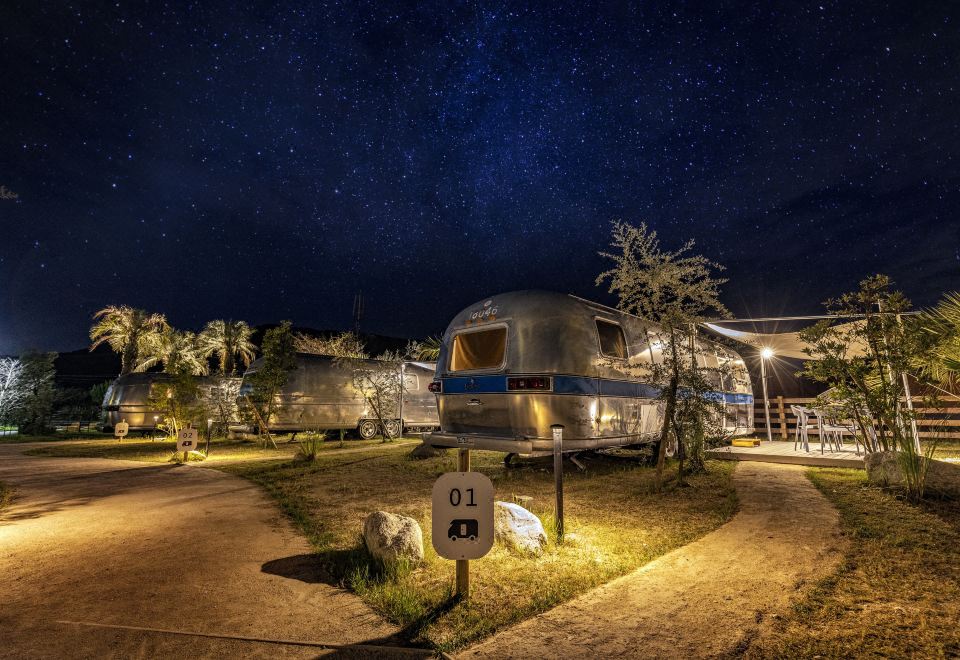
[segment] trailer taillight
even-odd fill
[[[442,393],[442,381],[431,381],[428,386],[428,390],[433,393]]]
[[[507,387],[509,391],[549,390],[551,387],[551,380],[549,377],[535,376],[533,377],[511,377],[507,379]]]

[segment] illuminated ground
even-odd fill
[[[0,515],[0,627],[3,631],[0,657],[315,657],[319,649],[272,645],[65,624],[60,620],[338,643],[353,642],[380,643],[394,631],[355,597],[323,583],[304,579],[295,568],[309,548],[256,485],[217,471],[189,466],[171,466],[100,459],[29,457],[20,454],[24,446],[0,446],[0,480],[15,488],[13,499]]]
[[[785,613],[814,580],[831,574],[841,561],[846,544],[840,534],[839,513],[806,478],[802,467],[761,463],[740,463],[734,475],[741,510],[729,523],[701,539],[668,554],[634,572],[504,632],[459,656],[502,658],[543,657],[736,657],[775,615]]]

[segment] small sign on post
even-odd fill
[[[480,559],[489,552],[494,542],[494,489],[491,480],[481,473],[465,471],[442,474],[435,483],[432,492],[432,543],[439,556],[457,561],[457,594],[463,598],[469,597],[469,559]]]
[[[178,434],[177,445],[177,452],[183,452],[183,459],[186,463],[188,459],[188,452],[197,450],[198,442],[198,430],[192,427],[188,427],[180,430]]]
[[[114,428],[115,437],[120,441],[128,435],[129,429],[129,424],[125,421],[121,421],[116,424]]]

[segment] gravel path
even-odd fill
[[[487,657],[508,658],[640,657],[687,658],[735,655],[776,616],[816,580],[833,572],[847,546],[840,535],[838,513],[804,476],[804,467],[745,462],[738,464],[734,477],[741,511],[726,525],[697,541],[672,552],[630,574],[505,631],[457,656],[461,658]]]
[[[141,630],[58,623],[67,621],[292,640],[313,640],[335,644],[390,644],[394,630],[352,595],[322,582],[308,556],[310,547],[255,485],[223,473],[193,466],[169,466],[104,459],[30,457],[21,455],[22,446],[0,446],[0,480],[16,488],[14,499],[0,514],[0,657],[22,658],[241,657],[317,657],[321,649],[169,634]]]

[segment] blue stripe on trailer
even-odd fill
[[[568,395],[605,396],[632,398],[655,398],[660,394],[660,388],[641,382],[610,379],[600,379],[581,376],[556,375],[552,377],[552,392],[538,391],[526,391],[521,393],[548,393]],[[443,386],[443,394],[484,394],[507,393],[507,375],[481,375],[472,377],[452,377],[442,378]],[[753,404],[753,396],[749,394],[721,392],[711,392],[708,396],[722,400],[729,404]]]

